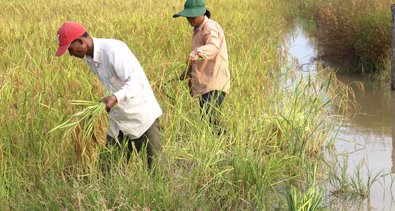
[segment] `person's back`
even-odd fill
[[[192,48],[193,50],[191,54],[197,55],[205,60],[195,62],[192,66],[191,74],[196,74],[191,76],[192,84],[191,89],[195,96],[203,95],[211,91],[217,90],[228,93],[230,88],[230,76],[227,47],[225,36],[221,27],[217,22],[212,20],[205,16],[202,23],[194,29],[192,39]]]
[[[114,94],[118,100],[117,106],[113,111],[109,113],[110,117],[109,119],[111,127],[108,134],[113,137],[117,137],[119,129],[126,135],[132,138],[139,138],[149,127],[162,113],[162,112],[152,90],[149,82],[139,62],[124,42],[118,40],[97,38],[93,37],[94,49],[94,58],[87,55],[85,59],[91,70],[97,75],[104,86],[107,92]]]

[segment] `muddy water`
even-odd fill
[[[336,136],[335,151],[333,159],[344,160],[348,163],[347,174],[352,177],[359,170],[363,178],[366,182],[369,174],[374,176],[379,173],[380,175],[376,182],[372,184],[370,195],[367,199],[354,199],[350,200],[343,197],[328,196],[331,202],[327,204],[331,209],[338,210],[395,210],[395,142],[392,136],[392,123],[395,119],[395,112],[393,113],[395,102],[395,93],[390,91],[389,86],[367,80],[359,76],[354,76],[337,74],[337,78],[347,84],[351,84],[356,81],[362,82],[364,89],[363,91],[356,86],[351,85],[356,95],[356,100],[359,105],[358,109],[347,114],[343,117],[347,119],[343,122],[336,122],[338,130],[333,132],[332,137]],[[311,27],[315,23],[301,22],[297,22],[294,30],[289,35],[286,40],[289,53],[299,64],[302,68],[303,72],[308,72],[308,74],[316,75],[313,64],[317,54],[317,52],[314,39],[305,32],[306,28]],[[332,110],[334,115],[339,115],[336,110]],[[326,191],[329,192],[331,188],[329,184]]]

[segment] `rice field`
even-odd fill
[[[318,0],[294,0],[293,4],[298,5],[299,10],[294,11],[300,16],[313,19],[317,22],[317,29],[313,33],[318,39],[318,44],[320,48],[320,56],[326,60],[352,73],[370,76],[374,75],[374,77],[388,82],[390,80],[391,62],[391,21],[392,17],[391,12],[391,5],[393,2],[389,0],[370,1],[362,0],[347,0],[343,1],[337,0],[326,1]]]
[[[200,120],[198,100],[190,97],[186,84],[180,82],[164,83],[180,74],[190,50],[191,30],[186,20],[170,18],[183,7],[184,1],[122,0],[59,0],[55,1],[27,0],[12,1],[0,0],[0,70],[0,105],[2,109],[0,114],[0,200],[3,209],[10,210],[197,210],[270,210],[278,209],[313,210],[322,209],[323,192],[316,181],[323,176],[320,158],[331,127],[326,121],[329,116],[328,107],[333,101],[327,97],[330,80],[324,79],[300,78],[295,69],[287,63],[286,56],[280,50],[284,35],[290,26],[287,18],[294,13],[294,5],[287,1],[260,0],[230,1],[211,0],[206,3],[211,10],[213,19],[218,21],[224,29],[229,50],[232,79],[231,92],[226,96],[220,122],[226,126],[227,134],[220,136],[213,135],[207,123]],[[133,155],[130,164],[125,164],[122,158],[110,162],[111,168],[107,173],[100,170],[100,159],[108,152],[103,145],[107,123],[103,106],[97,103],[105,94],[101,84],[83,61],[66,55],[60,58],[55,57],[57,28],[65,21],[70,20],[82,23],[94,37],[119,39],[127,43],[144,68],[164,113],[161,119],[161,136],[163,151],[152,171],[146,169],[144,160],[138,155]],[[294,81],[290,87],[284,86],[284,81]]]

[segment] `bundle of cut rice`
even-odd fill
[[[66,148],[72,146],[78,161],[82,168],[91,167],[97,160],[98,152],[96,151],[105,145],[106,131],[107,113],[105,109],[105,104],[97,101],[74,100],[70,103],[75,106],[80,106],[84,107],[81,111],[69,116],[66,121],[51,130],[50,133],[56,131],[63,131],[63,140],[61,146]]]

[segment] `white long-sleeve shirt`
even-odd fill
[[[158,117],[162,115],[162,111],[155,97],[150,84],[139,62],[124,42],[113,39],[106,39],[92,38],[94,49],[93,58],[87,55],[85,59],[91,70],[97,75],[104,86],[106,91],[114,94],[119,102],[111,109],[109,116],[109,121],[110,125],[107,134],[113,137],[117,137],[120,130],[130,138],[135,139],[143,135]]]

